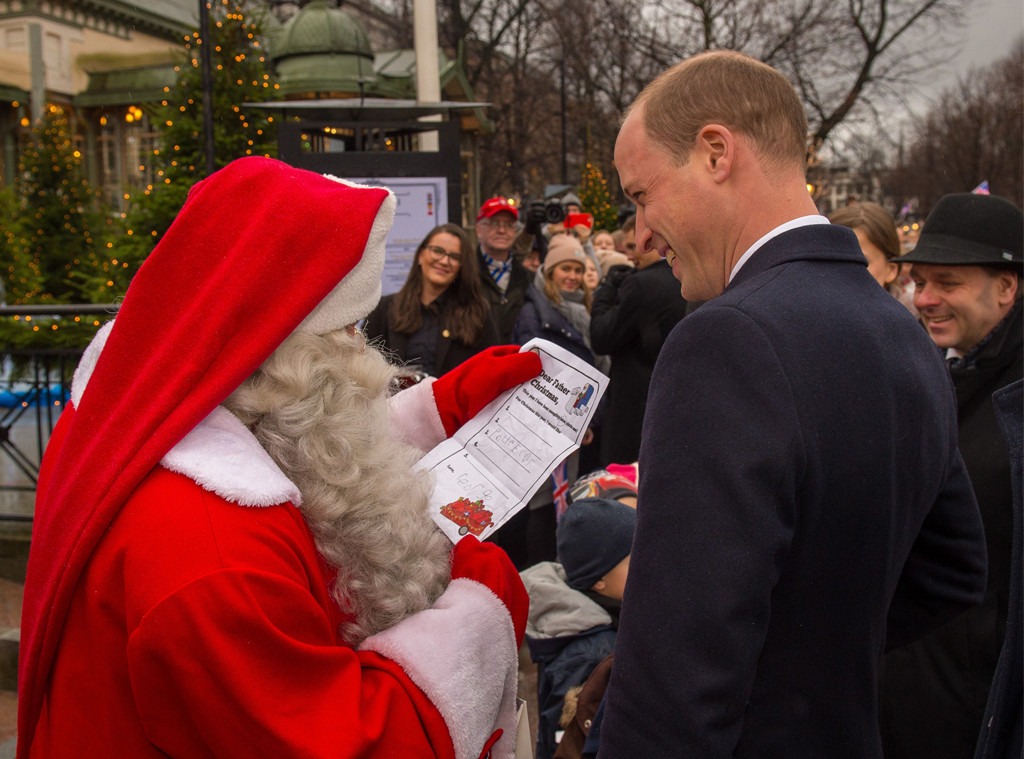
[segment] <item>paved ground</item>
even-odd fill
[[[22,582],[31,523],[0,519],[0,641],[7,634],[20,628],[21,604],[23,593]],[[16,676],[16,646],[2,646],[0,650],[0,759],[11,759],[15,756],[16,732],[17,693],[14,689]],[[0,452],[0,483],[4,488],[0,493],[0,515],[31,515],[34,501],[33,481],[16,462],[16,458],[6,451]],[[31,464],[38,465],[39,450],[46,442],[45,432],[40,439],[36,426],[36,409],[29,409],[9,431],[9,443]],[[8,410],[0,408],[0,415]]]
[[[525,644],[520,650],[519,661],[518,695],[527,701],[527,707],[530,726],[531,742],[531,753],[536,744],[538,721],[537,678],[537,668],[531,661]],[[6,759],[1,752],[0,759]]]
[[[0,690],[0,759],[10,759],[14,757],[16,729],[17,695],[14,690]],[[0,579],[0,632],[20,627],[21,605],[23,587],[20,583]]]
[[[16,722],[17,696],[13,693],[5,691],[0,694],[0,720],[3,726],[3,743],[0,743],[0,759],[14,759],[16,746]]]

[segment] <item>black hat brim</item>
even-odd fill
[[[1024,262],[1010,251],[1000,248],[946,235],[933,234],[927,236],[923,235],[917,246],[911,252],[892,260],[897,263],[918,263],[955,266],[966,266],[970,265],[1022,269]]]

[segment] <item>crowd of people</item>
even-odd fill
[[[777,70],[738,53],[719,51],[688,58],[655,78],[628,108],[615,147],[616,171],[635,212],[616,229],[596,229],[575,195],[562,196],[565,220],[526,234],[518,206],[500,195],[479,206],[472,230],[444,223],[423,237],[401,290],[380,298],[384,240],[394,212],[394,195],[255,157],[237,161],[199,184],[134,281],[119,313],[88,349],[43,462],[26,590],[19,695],[19,756],[223,756],[363,756],[550,757],[771,756],[994,758],[1021,755],[1021,465],[1023,220],[1020,209],[998,196],[954,193],[936,203],[911,251],[902,247],[892,215],[878,204],[858,201],[824,218],[805,189],[806,121],[796,90]],[[538,358],[517,348],[536,336],[550,340],[610,376],[608,390],[582,445],[548,483],[487,542],[465,537],[452,548],[426,515],[429,480],[413,463],[506,389],[540,373]],[[537,667],[538,730],[533,747],[516,746],[517,653],[524,644]],[[249,197],[245,218],[227,226],[217,208],[224,195]]]

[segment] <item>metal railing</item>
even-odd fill
[[[0,344],[0,492],[24,492],[27,499],[34,492],[38,478],[40,463],[51,432],[69,396],[73,374],[84,349],[58,348],[23,348]],[[110,318],[119,308],[115,304],[87,305],[24,306],[0,306],[0,317],[40,318],[100,314]],[[0,510],[0,521],[32,521],[32,515]]]

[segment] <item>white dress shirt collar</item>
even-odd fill
[[[815,214],[799,217],[779,225],[757,240],[741,257],[734,266],[730,274],[729,281],[730,284],[740,269],[751,257],[755,252],[771,239],[790,230],[805,226],[820,224],[830,224],[829,220],[824,216]]]

